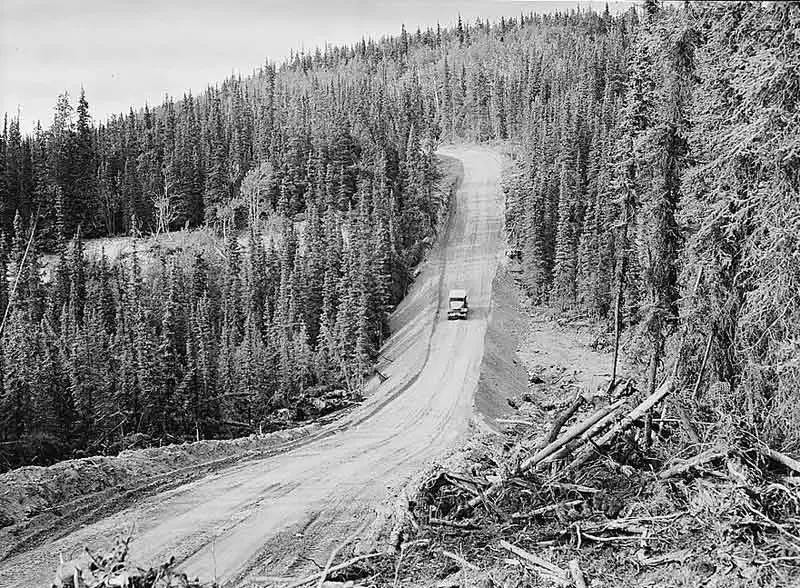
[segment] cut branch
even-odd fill
[[[446,550],[441,550],[442,555],[458,563],[461,567],[469,569],[475,571],[479,571],[479,568],[473,564],[469,562],[462,557],[456,554]]]
[[[478,528],[474,523],[467,521],[454,521],[433,517],[429,517],[429,524],[435,526],[446,526],[460,529],[469,530]]]
[[[526,561],[533,566],[543,572],[548,576],[552,577],[561,583],[566,583],[567,573],[565,570],[554,564],[504,540],[500,540],[500,546]]]
[[[711,449],[700,454],[688,460],[682,461],[659,473],[659,478],[663,480],[680,475],[692,469],[700,466],[719,458],[724,457],[725,454],[715,449]]]
[[[579,563],[577,559],[571,559],[568,564],[571,577],[574,584],[576,588],[587,588],[587,584],[583,573],[580,568]]]
[[[634,421],[639,419],[646,414],[657,404],[673,390],[673,382],[672,378],[668,378],[657,390],[629,413],[609,431],[593,443],[593,447],[585,451],[569,464],[569,466],[563,471],[575,471],[588,461],[595,454],[596,450],[600,449],[606,446],[620,433],[628,429]]]
[[[576,506],[585,502],[584,500],[571,500],[573,501],[568,501],[545,506],[538,508],[526,513],[515,513],[512,515],[512,519],[527,519],[544,514],[573,506]]]
[[[584,399],[582,395],[579,391],[573,402],[556,420],[553,424],[549,434],[545,442],[547,444],[554,442],[558,437],[558,435],[564,425],[580,408],[583,405]]]
[[[331,567],[327,572],[319,572],[297,581],[290,585],[288,588],[298,588],[312,583],[319,580],[320,576],[325,575],[343,570],[355,564],[365,560],[388,555],[387,552],[382,551],[358,556],[344,562]],[[253,582],[265,582],[269,579],[256,577],[257,578],[253,578]]]
[[[322,575],[319,577],[318,588],[322,587],[327,577],[330,573],[333,562],[338,554],[343,548],[354,540],[357,536],[361,534],[368,524],[366,522],[354,531],[340,544],[333,550],[328,559]]]
[[[697,399],[704,372],[709,358],[713,340],[713,332],[708,335],[703,358],[700,369],[698,373],[697,378],[694,385],[692,397],[695,399]]]
[[[800,473],[800,461],[794,459],[777,451],[765,446],[759,447],[759,452],[763,455],[795,471]]]

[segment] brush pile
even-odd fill
[[[664,402],[674,390],[669,378],[652,394],[642,397],[630,382],[618,383],[599,399],[580,394],[556,414],[551,428],[532,438],[526,425],[501,438],[506,446],[498,450],[498,439],[488,439],[472,449],[464,471],[436,470],[424,481],[412,509],[414,523],[440,556],[427,560],[440,568],[441,585],[490,585],[635,586],[641,585],[730,586],[797,586],[800,570],[800,463],[761,444],[698,443],[676,455],[678,444],[671,442],[686,422],[670,416]],[[461,563],[443,553],[460,554]]]
[[[136,566],[128,561],[129,547],[132,535],[117,538],[113,547],[102,553],[93,553],[85,549],[89,563],[62,562],[57,571],[51,588],[216,588],[216,584],[190,580],[185,574],[175,571],[174,557],[160,567],[144,569]]]

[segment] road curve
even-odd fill
[[[175,555],[184,570],[205,579],[215,578],[224,585],[241,585],[252,574],[296,573],[309,567],[308,557],[323,564],[332,546],[367,521],[374,520],[376,506],[433,459],[453,448],[467,433],[482,357],[493,280],[503,245],[503,204],[499,181],[502,160],[495,152],[475,146],[443,147],[441,153],[461,159],[465,172],[446,231],[410,292],[393,316],[393,334],[382,351],[381,372],[389,377],[360,406],[310,442],[280,455],[239,463],[198,480],[148,498],[55,541],[0,563],[0,587],[49,586],[61,552],[66,559],[79,553],[83,546],[100,547],[135,522],[134,559],[141,564],[158,564]],[[471,312],[469,321],[446,322],[446,291],[461,286],[469,291]]]

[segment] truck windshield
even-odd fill
[[[452,311],[453,310],[459,309],[463,307],[464,301],[463,299],[450,299],[449,303],[449,307]]]

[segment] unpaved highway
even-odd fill
[[[45,545],[0,562],[0,587],[48,586],[62,552],[66,560],[79,554],[82,546],[101,547],[135,523],[136,533],[132,547],[133,559],[141,564],[159,564],[175,555],[185,571],[207,580],[215,578],[227,585],[243,584],[250,575],[294,573],[308,569],[309,557],[323,564],[332,547],[362,524],[375,519],[375,509],[420,469],[458,444],[468,431],[483,352],[492,283],[503,246],[503,202],[498,183],[502,164],[498,154],[479,147],[447,147],[441,151],[462,161],[465,175],[446,231],[410,292],[393,317],[393,335],[384,348],[380,370],[389,377],[359,407],[310,442],[280,455],[236,464],[204,478],[134,503],[128,508]],[[446,321],[447,291],[460,286],[469,291],[471,312],[469,321]]]

